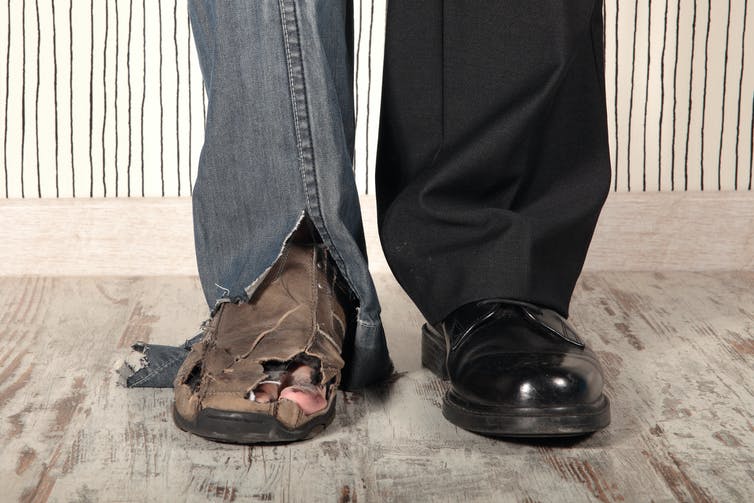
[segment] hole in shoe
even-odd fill
[[[320,370],[320,359],[304,353],[300,353],[290,360],[285,362],[275,361],[268,361],[262,362],[266,378],[248,392],[246,398],[259,403],[268,403],[282,399],[289,400],[297,404],[306,415],[310,415],[326,408],[327,404],[327,387],[321,383],[322,379],[322,374]]]
[[[315,369],[307,365],[301,364],[287,374],[282,384],[279,398],[290,400],[296,403],[306,415],[310,415],[324,409],[327,405],[326,391],[326,387],[319,383],[321,380],[321,375],[318,369]]]
[[[267,380],[259,383],[253,390],[248,392],[247,398],[258,403],[267,403],[275,401],[278,399],[279,395],[280,381]]]
[[[271,360],[262,363],[263,368],[266,375],[265,379],[257,383],[255,387],[247,392],[245,398],[260,403],[269,403],[278,399],[281,381],[286,374],[289,367],[289,362],[284,362]]]
[[[192,392],[196,392],[198,388],[201,381],[202,367],[201,361],[197,363],[192,369],[189,373],[184,380],[184,383],[191,388]]]

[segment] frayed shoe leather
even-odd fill
[[[205,329],[205,338],[194,346],[175,377],[174,420],[181,429],[217,441],[249,444],[303,440],[315,436],[331,423],[334,416],[336,395],[344,362],[341,353],[346,327],[344,310],[333,289],[334,280],[327,268],[327,261],[321,246],[289,243],[249,302],[222,302]],[[269,400],[259,401],[255,393],[272,383],[282,386],[281,377],[305,364],[317,373],[311,384],[322,387],[326,407],[314,413],[307,413],[294,401],[275,395]]]
[[[438,324],[423,326],[422,349],[422,364],[437,375],[450,380],[450,386],[443,401],[443,414],[450,422],[464,429],[492,436],[511,437],[551,437],[584,435],[606,427],[610,421],[610,404],[603,392],[603,374],[597,358],[568,323],[557,312],[527,303],[509,300],[491,299],[463,305]]]

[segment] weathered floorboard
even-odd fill
[[[453,427],[442,418],[439,408],[445,384],[419,366],[419,315],[388,273],[375,273],[390,345],[400,376],[391,384],[361,393],[340,393],[336,421],[315,440],[289,446],[249,447],[215,444],[181,432],[171,423],[171,390],[124,390],[114,371],[134,340],[177,343],[192,335],[206,313],[196,277],[86,278],[0,277],[0,501],[305,501],[754,501],[754,273],[586,273],[578,285],[572,307],[572,320],[602,358],[608,377],[607,391],[613,403],[613,423],[608,429],[579,442],[505,442],[478,436]]]

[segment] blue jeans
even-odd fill
[[[349,1],[343,0],[260,0],[250,1],[188,0],[189,14],[208,99],[205,136],[193,193],[193,211],[197,264],[204,294],[211,312],[220,303],[247,300],[280,253],[287,236],[308,216],[352,291],[357,304],[350,339],[345,344],[347,366],[343,370],[343,386],[359,388],[386,377],[392,370],[380,317],[380,307],[368,267],[358,196],[353,171],[354,125]],[[146,366],[127,379],[129,386],[171,386],[173,377],[192,344],[201,338],[201,333],[180,347],[141,345],[137,348],[146,354]]]

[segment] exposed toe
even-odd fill
[[[318,376],[318,372],[313,368],[307,365],[299,365],[288,374],[284,380],[279,398],[291,400],[297,404],[306,415],[310,415],[323,409],[327,406],[325,386],[316,384]]]
[[[275,381],[264,381],[258,385],[250,395],[250,398],[256,402],[261,403],[269,403],[278,399],[280,383]]]
[[[285,399],[290,400],[296,403],[306,415],[310,415],[324,409],[327,405],[327,401],[325,397],[325,390],[324,386],[306,385],[293,385],[283,389],[280,395],[280,399]]]

